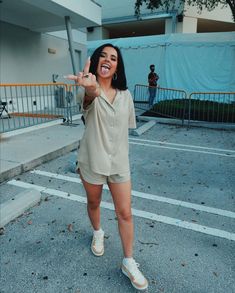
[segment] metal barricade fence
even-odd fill
[[[79,89],[81,87],[75,84],[67,84],[66,93],[66,103],[67,101],[66,110],[66,121],[69,125],[70,124],[73,122],[73,115],[80,113],[80,104],[77,98]]]
[[[76,110],[80,112],[80,106],[81,100],[79,100],[79,95],[83,95],[83,91],[80,91],[81,87],[79,85],[75,84],[69,84],[68,87],[67,91],[67,95],[72,97],[73,99],[73,104],[76,108]],[[74,107],[72,106],[69,108],[71,109]]]
[[[134,103],[136,108],[145,111],[144,115],[151,116],[155,116],[165,118],[173,118],[182,120],[182,123],[184,123],[184,119],[188,117],[187,113],[188,109],[188,103],[189,101],[187,97],[187,93],[182,90],[166,88],[156,87],[156,93],[155,98],[152,105],[149,104],[149,91],[155,88],[144,85],[136,84],[134,92]]]
[[[235,93],[233,92],[195,92],[190,94],[189,99],[189,115],[188,119],[189,126],[191,121],[202,121],[218,123],[235,123]]]
[[[61,118],[63,122],[72,122],[72,115],[79,113],[79,105],[77,105],[76,100],[68,91],[68,85],[63,83],[49,83],[29,84],[0,84],[0,131],[4,132],[27,127],[38,124]]]
[[[42,83],[38,84],[0,84],[0,132],[4,132],[34,125],[61,118],[63,122],[72,123],[72,119],[73,115],[80,113],[80,106],[77,99],[79,92],[79,86],[70,84],[58,83]],[[153,87],[137,84],[134,91],[134,101],[136,109],[140,109],[143,115],[167,118],[181,119],[183,124],[186,118],[189,126],[191,121],[201,121],[221,123],[235,123],[235,93],[217,92],[205,93],[199,92],[191,93],[188,98],[186,92],[182,90],[157,87],[155,99],[152,106],[149,103],[149,89]]]

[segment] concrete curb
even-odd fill
[[[62,119],[58,119],[51,121],[40,124],[35,125],[23,128],[16,129],[1,133],[0,135],[0,139],[6,139],[6,138],[18,135],[23,134],[37,130],[46,128],[57,125],[63,125]],[[76,120],[80,120],[82,115],[83,114],[77,114],[72,117],[73,121]]]
[[[32,169],[44,163],[54,159],[67,153],[76,149],[77,149],[79,142],[79,140],[76,141],[70,144],[59,149],[57,149],[53,151],[38,158],[36,158],[28,162],[22,163],[15,167],[0,173],[0,183],[1,183],[14,177]]]
[[[9,200],[4,203],[0,205],[0,227],[3,227],[11,221],[23,214],[26,210],[35,205],[41,200],[41,195],[39,191],[32,189],[31,189],[23,191],[15,196],[14,200]]]
[[[178,125],[183,126],[188,128],[193,127],[203,127],[212,129],[223,130],[229,130],[234,131],[235,129],[235,124],[218,123],[208,122],[199,121],[191,120],[189,125],[188,123],[188,120],[185,120],[183,124],[182,121],[182,119],[176,119],[164,118],[148,116],[143,116],[139,115],[138,117],[137,115],[137,120],[142,121],[156,121],[156,123],[174,125]]]
[[[149,121],[138,128],[132,131],[131,134],[135,136],[139,136],[141,135],[148,130],[153,127],[156,123],[156,121],[152,120]]]

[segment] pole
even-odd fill
[[[71,25],[70,18],[69,16],[65,16],[65,22],[66,26],[67,34],[69,45],[69,47],[71,59],[72,64],[73,74],[76,75],[75,59],[74,52],[73,44],[72,31]]]

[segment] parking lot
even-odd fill
[[[234,169],[235,155],[235,139],[234,132],[192,127],[189,131],[179,126],[158,124],[140,136],[129,136],[132,179],[132,203],[135,227],[135,257],[149,281],[149,293],[216,293],[235,292],[235,230],[234,226],[235,212],[235,173]],[[18,193],[29,188],[34,188],[43,193],[42,201],[23,215],[7,225],[0,238],[1,244],[1,293],[46,293],[70,293],[135,292],[128,280],[120,271],[122,255],[121,245],[118,235],[117,223],[109,191],[104,187],[102,206],[102,218],[103,228],[106,234],[105,245],[105,255],[101,258],[97,258],[92,255],[89,248],[92,234],[91,226],[86,215],[85,194],[79,178],[74,172],[75,151],[44,164],[1,185],[1,201],[12,198]]]

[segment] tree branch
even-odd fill
[[[152,11],[161,7],[163,7],[168,11],[169,11],[171,7],[175,7],[176,3],[178,3],[178,10],[180,6],[181,5],[187,4],[190,6],[194,6],[200,11],[202,11],[204,7],[205,8],[209,11],[211,11],[220,4],[221,4],[225,6],[229,6],[231,10],[233,18],[234,23],[235,21],[235,0],[195,0],[197,1],[189,0],[172,0],[174,1],[166,0],[136,0],[135,5],[135,14],[139,19],[141,14],[140,10],[144,3],[145,4],[147,9],[151,10]]]

